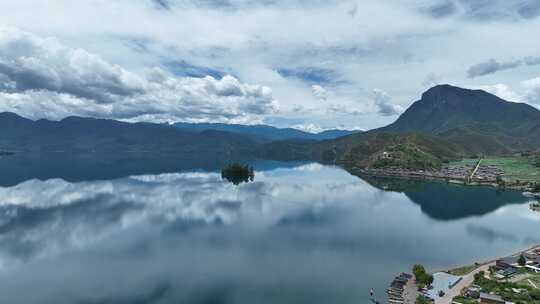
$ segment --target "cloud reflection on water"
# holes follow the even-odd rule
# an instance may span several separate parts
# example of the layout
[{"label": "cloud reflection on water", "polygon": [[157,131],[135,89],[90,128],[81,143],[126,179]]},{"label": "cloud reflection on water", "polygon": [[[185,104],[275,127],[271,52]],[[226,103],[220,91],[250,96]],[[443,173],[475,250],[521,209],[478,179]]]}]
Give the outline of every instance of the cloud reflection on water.
[{"label": "cloud reflection on water", "polygon": [[[311,165],[260,172],[255,182],[238,186],[222,181],[219,174],[198,172],[135,176],[111,180],[70,183],[60,179],[31,180],[12,187],[0,188],[0,302],[7,298],[12,303],[324,303],[332,302],[350,303],[364,300],[370,287],[382,289],[394,272],[405,270],[413,263],[420,261],[433,266],[471,260],[485,255],[486,250],[498,252],[519,241],[525,243],[535,237],[530,232],[538,222],[523,220],[524,205],[506,205],[512,217],[504,217],[492,209],[472,218],[456,213],[460,205],[452,207],[452,219],[439,220],[423,212],[426,203],[431,211],[437,209],[437,199],[427,200],[427,196],[383,191],[337,168]],[[454,186],[435,185],[427,188],[430,194],[462,191],[462,197],[473,195]],[[492,238],[487,244],[474,241],[494,229],[512,237]],[[492,197],[488,191],[474,193],[473,198]],[[34,291],[30,294],[24,292],[31,282]],[[451,249],[439,244],[454,244]],[[514,225],[516,218],[520,220],[520,225]],[[414,197],[423,198],[415,202]]]}]

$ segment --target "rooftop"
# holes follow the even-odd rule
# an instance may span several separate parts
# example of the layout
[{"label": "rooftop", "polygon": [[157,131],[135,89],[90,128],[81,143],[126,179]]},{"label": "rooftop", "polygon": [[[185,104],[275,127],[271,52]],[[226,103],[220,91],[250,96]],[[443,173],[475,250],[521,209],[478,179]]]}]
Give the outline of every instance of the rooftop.
[{"label": "rooftop", "polygon": [[480,298],[482,299],[486,299],[496,301],[500,301],[504,302],[504,301],[501,296],[493,294],[485,293],[480,293]]},{"label": "rooftop", "polygon": [[429,297],[432,299],[438,298],[439,291],[442,291],[446,293],[453,287],[462,279],[460,276],[456,276],[443,272],[438,272],[433,275],[434,279],[432,284],[433,288],[428,290],[427,295]]}]

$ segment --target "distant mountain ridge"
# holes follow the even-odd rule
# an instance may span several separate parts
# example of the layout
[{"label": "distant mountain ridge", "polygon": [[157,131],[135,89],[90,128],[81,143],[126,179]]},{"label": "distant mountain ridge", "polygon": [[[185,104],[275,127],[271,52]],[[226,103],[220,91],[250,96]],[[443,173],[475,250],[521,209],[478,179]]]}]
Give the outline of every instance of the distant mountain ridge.
[{"label": "distant mountain ridge", "polygon": [[60,121],[52,121],[43,119],[35,121],[25,118],[13,113],[0,113],[0,147],[7,150],[25,152],[87,152],[110,153],[147,153],[151,152],[160,153],[169,153],[177,155],[188,155],[193,154],[224,157],[240,155],[252,155],[256,153],[256,143],[250,139],[239,135],[216,131],[207,131],[199,133],[189,132],[163,125],[146,123],[129,123],[105,119],[74,117],[68,117]]},{"label": "distant mountain ridge", "polygon": [[248,125],[234,124],[212,123],[184,123],[183,122],[173,124],[173,126],[180,129],[198,132],[211,130],[228,132],[242,135],[250,137],[251,139],[262,143],[267,142],[285,140],[327,140],[362,132],[357,130],[340,130],[336,129],[328,130],[317,133],[312,133],[293,128],[281,128],[265,125]]},{"label": "distant mountain ridge", "polygon": [[74,116],[65,118],[59,121],[53,121],[45,119],[34,121],[10,112],[2,112],[0,116],[0,149],[8,151],[37,153],[46,152],[95,153],[102,155],[124,153],[164,153],[181,157],[212,157],[222,159],[256,158],[266,154],[263,150],[266,143],[279,140],[292,140],[300,142],[315,141],[354,133],[354,131],[331,130],[315,134],[305,132],[291,128],[281,129],[268,126],[252,126],[217,124],[181,124],[173,126],[163,124],[145,123],[130,123],[107,119],[87,118]]}]

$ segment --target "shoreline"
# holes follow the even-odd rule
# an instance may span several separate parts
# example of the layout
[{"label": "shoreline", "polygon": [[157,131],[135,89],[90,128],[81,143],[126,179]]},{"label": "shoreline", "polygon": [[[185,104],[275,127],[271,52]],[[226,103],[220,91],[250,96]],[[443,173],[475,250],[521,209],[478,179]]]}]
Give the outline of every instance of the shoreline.
[{"label": "shoreline", "polygon": [[512,252],[513,253],[503,255],[503,256],[492,257],[480,262],[476,261],[470,264],[462,265],[458,265],[453,267],[441,269],[436,269],[431,272],[431,273],[442,272],[447,272],[457,269],[472,266],[474,266],[471,271],[467,272],[469,273],[473,272],[475,270],[480,267],[496,262],[498,260],[506,257],[515,256],[527,251],[535,250],[536,249],[540,249],[540,244],[536,244],[527,248]]},{"label": "shoreline", "polygon": [[[437,273],[444,273],[451,274],[457,278],[459,278],[454,285],[441,296],[434,298],[434,304],[452,304],[454,298],[461,295],[462,290],[471,286],[474,282],[475,275],[482,271],[486,271],[491,267],[495,265],[497,260],[509,257],[516,256],[529,251],[540,249],[540,244],[536,244],[512,253],[490,258],[480,262],[474,262],[474,264],[468,264],[464,266],[460,266],[441,269],[435,268],[428,272],[429,274],[433,275]],[[401,297],[393,302],[387,298],[387,303],[397,303],[412,304],[416,302],[416,299],[421,293],[417,291],[418,286],[414,280],[409,280],[400,287]],[[395,280],[399,277],[396,277],[388,289],[389,297],[391,296],[390,293],[395,297],[393,289],[394,288]],[[452,274],[451,271],[458,269],[468,269],[468,271],[461,274]]]},{"label": "shoreline", "polygon": [[402,170],[398,171],[379,169],[370,169],[348,168],[347,171],[354,175],[361,177],[363,176],[379,178],[396,178],[416,180],[421,180],[444,181],[450,184],[453,184],[467,186],[484,186],[496,188],[502,190],[510,190],[528,192],[532,190],[530,185],[507,185],[502,187],[494,181],[475,181],[467,182],[464,177],[459,178],[452,176],[442,176],[430,174],[420,173],[416,171],[408,171]]}]

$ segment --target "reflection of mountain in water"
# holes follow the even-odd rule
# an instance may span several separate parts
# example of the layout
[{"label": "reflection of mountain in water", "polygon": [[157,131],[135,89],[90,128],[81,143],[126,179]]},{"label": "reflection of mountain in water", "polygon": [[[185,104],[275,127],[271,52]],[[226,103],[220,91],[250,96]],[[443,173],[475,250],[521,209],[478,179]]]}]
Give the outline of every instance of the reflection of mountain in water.
[{"label": "reflection of mountain in water", "polygon": [[[60,153],[45,153],[43,154],[20,154],[0,159],[0,186],[6,187],[13,186],[25,181],[33,179],[45,180],[59,178],[72,182],[115,179],[134,175],[157,174],[199,170],[217,172],[225,165],[237,159],[217,158],[208,158],[197,156],[189,158],[172,154],[154,153],[137,153],[109,154],[98,153],[82,154]],[[303,162],[288,162],[288,163],[273,161],[249,160],[245,161],[260,171],[271,170],[279,167],[283,168],[294,167],[304,164]]]},{"label": "reflection of mountain in water", "polygon": [[482,186],[468,186],[449,184],[437,181],[424,181],[396,178],[364,178],[366,182],[377,188],[387,191],[403,192],[411,201],[420,206],[422,211],[433,219],[442,220],[450,220],[487,214],[498,209],[503,206],[511,204],[520,204],[529,201],[520,192],[514,191],[503,191],[492,187]]}]

